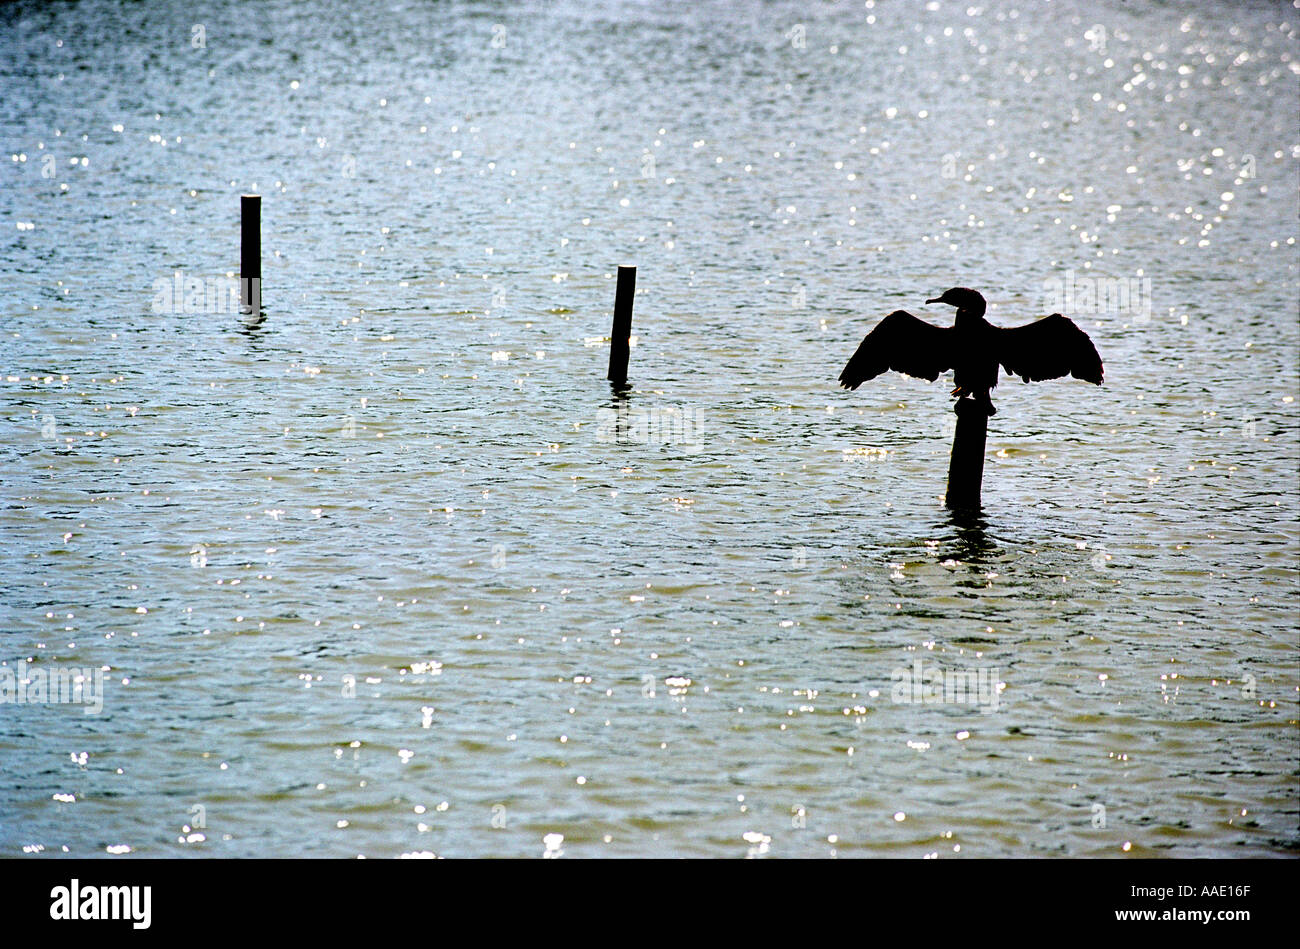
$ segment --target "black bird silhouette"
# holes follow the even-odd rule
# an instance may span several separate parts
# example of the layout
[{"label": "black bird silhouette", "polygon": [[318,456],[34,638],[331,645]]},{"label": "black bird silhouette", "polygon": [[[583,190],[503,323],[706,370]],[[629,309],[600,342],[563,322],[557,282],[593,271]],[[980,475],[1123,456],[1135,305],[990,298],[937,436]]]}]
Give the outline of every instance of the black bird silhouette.
[{"label": "black bird silhouette", "polygon": [[971,398],[991,415],[995,414],[989,392],[997,386],[999,365],[1028,383],[1070,375],[1100,385],[1103,381],[1103,362],[1089,337],[1073,321],[1058,313],[1016,328],[1000,328],[984,320],[986,304],[982,295],[970,288],[952,288],[926,304],[943,303],[958,307],[953,327],[934,326],[900,309],[886,316],[865,338],[839,377],[840,385],[852,390],[889,369],[933,382],[942,373],[953,369],[956,386],[950,395]]}]

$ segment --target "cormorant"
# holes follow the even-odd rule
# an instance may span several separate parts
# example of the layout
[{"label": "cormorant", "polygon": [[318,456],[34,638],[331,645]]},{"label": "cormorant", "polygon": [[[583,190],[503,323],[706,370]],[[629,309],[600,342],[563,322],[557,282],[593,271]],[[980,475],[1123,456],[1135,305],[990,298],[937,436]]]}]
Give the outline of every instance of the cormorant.
[{"label": "cormorant", "polygon": [[953,327],[934,326],[900,309],[888,315],[867,335],[839,377],[842,387],[852,390],[889,369],[933,382],[943,372],[953,369],[956,386],[950,395],[971,398],[991,415],[995,413],[989,391],[997,386],[999,364],[1011,375],[1020,375],[1025,383],[1070,376],[1101,385],[1103,380],[1103,364],[1091,340],[1073,321],[1058,313],[1016,328],[999,328],[984,320],[986,304],[980,292],[958,286],[925,303],[943,303],[957,307]]}]

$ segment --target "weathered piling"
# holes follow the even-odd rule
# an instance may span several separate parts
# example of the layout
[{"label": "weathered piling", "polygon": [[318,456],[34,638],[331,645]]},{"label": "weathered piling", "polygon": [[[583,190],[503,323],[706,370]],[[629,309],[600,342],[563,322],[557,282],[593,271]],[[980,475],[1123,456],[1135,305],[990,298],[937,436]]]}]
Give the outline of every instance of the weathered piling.
[{"label": "weathered piling", "polygon": [[260,235],[261,195],[246,194],[241,196],[241,256],[240,271],[241,307],[246,312],[259,313],[261,309],[261,239]]},{"label": "weathered piling", "polygon": [[631,323],[636,279],[636,266],[619,266],[617,272],[617,281],[609,361],[608,380],[616,386],[626,385],[630,350]]},{"label": "weathered piling", "polygon": [[986,409],[972,399],[959,398],[954,406],[957,420],[950,460],[945,506],[955,509],[979,509],[981,502],[981,491],[986,445],[988,415]]}]

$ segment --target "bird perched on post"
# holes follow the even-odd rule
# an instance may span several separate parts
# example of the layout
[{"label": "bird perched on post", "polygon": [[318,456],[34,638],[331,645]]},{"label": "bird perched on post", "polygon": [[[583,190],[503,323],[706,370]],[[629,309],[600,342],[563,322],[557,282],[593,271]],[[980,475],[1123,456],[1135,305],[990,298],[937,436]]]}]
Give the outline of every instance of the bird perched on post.
[{"label": "bird perched on post", "polygon": [[1103,362],[1089,337],[1073,321],[1058,313],[1015,328],[1000,328],[984,320],[986,304],[982,295],[970,288],[952,288],[926,303],[944,303],[957,308],[953,327],[934,326],[900,309],[888,315],[865,338],[839,377],[840,385],[851,390],[889,369],[933,382],[942,373],[953,369],[956,386],[950,394],[959,398],[970,397],[990,415],[996,414],[989,393],[997,386],[999,365],[1028,383],[1070,375],[1100,385],[1103,381]]}]

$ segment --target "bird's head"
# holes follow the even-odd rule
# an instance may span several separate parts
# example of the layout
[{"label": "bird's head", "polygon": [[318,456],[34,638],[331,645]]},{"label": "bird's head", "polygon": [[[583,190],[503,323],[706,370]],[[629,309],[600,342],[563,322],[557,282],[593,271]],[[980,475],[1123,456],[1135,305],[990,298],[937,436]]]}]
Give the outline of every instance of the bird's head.
[{"label": "bird's head", "polygon": [[959,309],[982,314],[986,306],[985,301],[981,294],[974,290],[961,287],[955,287],[947,290],[940,297],[927,300],[926,304],[941,303],[951,305]]}]

